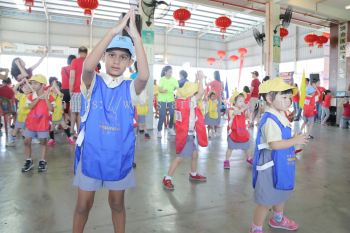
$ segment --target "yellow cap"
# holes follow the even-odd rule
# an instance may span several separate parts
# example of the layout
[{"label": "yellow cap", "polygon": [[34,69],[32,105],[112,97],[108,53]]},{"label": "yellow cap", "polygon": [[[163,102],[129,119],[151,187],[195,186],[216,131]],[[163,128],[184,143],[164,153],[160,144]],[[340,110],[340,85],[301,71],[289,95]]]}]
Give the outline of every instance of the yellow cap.
[{"label": "yellow cap", "polygon": [[176,95],[181,98],[187,98],[193,96],[197,91],[198,93],[198,84],[196,83],[190,82],[186,82],[183,87],[178,89]]},{"label": "yellow cap", "polygon": [[286,83],[282,78],[278,77],[271,79],[263,83],[259,86],[259,93],[261,94],[265,94],[271,92],[279,92],[288,90],[292,90],[294,96],[297,92],[297,88]]},{"label": "yellow cap", "polygon": [[231,96],[229,101],[231,102],[229,103],[234,103],[235,102],[235,98],[242,93],[238,92],[238,90],[236,89],[234,89]]},{"label": "yellow cap", "polygon": [[45,76],[40,74],[39,74],[32,76],[32,78],[28,81],[36,81],[42,84],[47,85],[47,80]]}]

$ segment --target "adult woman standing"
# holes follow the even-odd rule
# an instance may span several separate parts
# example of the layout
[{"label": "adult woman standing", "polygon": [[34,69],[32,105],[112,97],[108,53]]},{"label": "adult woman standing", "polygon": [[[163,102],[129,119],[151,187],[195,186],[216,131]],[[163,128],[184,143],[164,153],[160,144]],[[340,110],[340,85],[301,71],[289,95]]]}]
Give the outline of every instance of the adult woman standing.
[{"label": "adult woman standing", "polygon": [[173,128],[174,122],[174,91],[179,87],[178,82],[175,78],[172,77],[172,67],[170,66],[166,66],[162,69],[161,76],[161,77],[158,88],[158,100],[159,112],[158,131],[158,135],[157,133],[158,138],[162,138],[161,130],[162,132],[162,127],[164,123],[166,116],[167,109],[169,110],[170,116],[169,128],[169,132],[171,135],[175,135],[175,132]]}]

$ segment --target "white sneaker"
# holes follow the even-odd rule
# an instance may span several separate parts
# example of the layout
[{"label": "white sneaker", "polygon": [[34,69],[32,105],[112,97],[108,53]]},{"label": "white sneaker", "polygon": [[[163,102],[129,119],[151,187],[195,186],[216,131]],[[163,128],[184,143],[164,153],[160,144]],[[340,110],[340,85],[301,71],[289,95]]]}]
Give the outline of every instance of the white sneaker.
[{"label": "white sneaker", "polygon": [[40,144],[40,140],[36,138],[33,138],[32,141],[33,144]]},{"label": "white sneaker", "polygon": [[169,129],[168,131],[171,136],[175,136],[176,134],[174,130],[175,129],[170,128],[172,129]]},{"label": "white sneaker", "polygon": [[162,138],[162,131],[158,131],[157,133],[157,137],[160,138]]},{"label": "white sneaker", "polygon": [[15,147],[16,146],[16,142],[14,141],[10,141],[6,143],[6,147]]}]

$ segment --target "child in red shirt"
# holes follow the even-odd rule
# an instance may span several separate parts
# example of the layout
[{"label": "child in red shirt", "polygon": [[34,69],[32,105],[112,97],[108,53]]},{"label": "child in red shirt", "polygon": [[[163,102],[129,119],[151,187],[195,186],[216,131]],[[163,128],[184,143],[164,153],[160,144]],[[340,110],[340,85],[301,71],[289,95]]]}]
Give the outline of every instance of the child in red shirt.
[{"label": "child in red shirt", "polygon": [[322,125],[326,125],[326,123],[330,115],[330,108],[332,96],[331,97],[331,92],[330,90],[326,90],[324,93],[322,104],[322,108],[321,123]]},{"label": "child in red shirt", "polygon": [[350,107],[349,98],[346,98],[343,103],[343,111],[340,123],[340,127],[343,128],[348,128],[350,125]]},{"label": "child in red shirt", "polygon": [[33,94],[29,95],[27,99],[27,106],[30,110],[25,122],[26,128],[24,133],[25,139],[24,143],[25,145],[25,156],[26,160],[21,172],[26,172],[30,171],[33,167],[33,161],[31,157],[32,152],[31,143],[34,137],[40,139],[41,149],[41,157],[38,168],[38,172],[43,172],[47,170],[46,153],[47,155],[47,139],[49,136],[49,129],[50,127],[49,122],[50,114],[53,110],[54,98],[50,94],[50,90],[45,91],[44,89],[47,84],[47,80],[45,76],[41,75],[35,75],[29,80]]}]

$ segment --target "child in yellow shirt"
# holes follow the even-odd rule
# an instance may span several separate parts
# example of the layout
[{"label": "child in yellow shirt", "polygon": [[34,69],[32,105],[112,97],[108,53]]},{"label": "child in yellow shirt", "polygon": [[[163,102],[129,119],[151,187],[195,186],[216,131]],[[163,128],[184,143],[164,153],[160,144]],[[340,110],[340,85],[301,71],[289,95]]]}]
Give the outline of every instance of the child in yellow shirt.
[{"label": "child in yellow shirt", "polygon": [[51,121],[50,132],[49,131],[50,138],[47,144],[51,146],[55,145],[56,143],[54,136],[54,130],[56,125],[60,125],[64,130],[68,142],[73,145],[76,143],[71,135],[69,126],[66,124],[63,118],[63,108],[62,104],[63,100],[63,94],[60,90],[60,85],[56,77],[50,77],[49,81],[51,94],[54,98],[54,110],[51,117],[52,117]]},{"label": "child in yellow shirt", "polygon": [[18,102],[17,119],[15,125],[15,127],[11,133],[9,140],[5,146],[12,147],[16,146],[16,135],[17,135],[19,131],[24,131],[25,127],[25,121],[30,109],[26,107],[26,103],[27,97],[31,92],[27,79],[22,79],[22,81],[21,81],[15,85],[13,89],[15,93],[15,97]]}]

